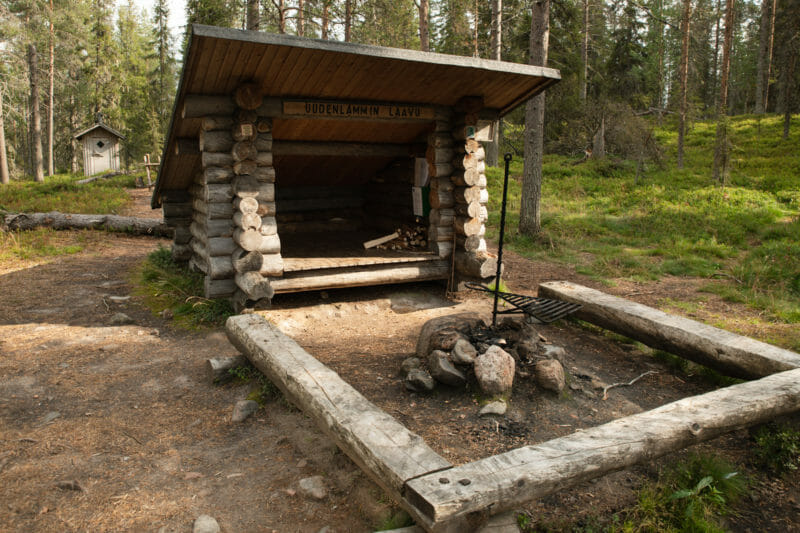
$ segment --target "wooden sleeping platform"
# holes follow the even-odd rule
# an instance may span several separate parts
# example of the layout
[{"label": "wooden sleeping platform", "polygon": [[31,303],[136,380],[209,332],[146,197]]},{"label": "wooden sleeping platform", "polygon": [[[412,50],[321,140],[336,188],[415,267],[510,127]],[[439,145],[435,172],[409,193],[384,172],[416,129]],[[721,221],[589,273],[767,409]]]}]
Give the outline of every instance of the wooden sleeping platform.
[{"label": "wooden sleeping platform", "polygon": [[347,232],[327,232],[282,234],[283,277],[270,280],[275,293],[292,292],[442,279],[448,279],[450,271],[450,262],[430,252],[382,250],[374,248],[364,250],[363,242],[379,236],[376,232],[364,231]]}]

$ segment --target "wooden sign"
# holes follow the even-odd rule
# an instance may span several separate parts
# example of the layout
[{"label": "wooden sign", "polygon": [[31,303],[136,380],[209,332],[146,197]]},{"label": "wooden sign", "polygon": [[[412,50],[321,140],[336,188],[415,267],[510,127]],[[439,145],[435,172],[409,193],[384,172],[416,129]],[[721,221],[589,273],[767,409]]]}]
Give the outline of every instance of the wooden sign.
[{"label": "wooden sign", "polygon": [[345,119],[388,120],[434,120],[434,107],[411,104],[380,104],[361,102],[300,101],[283,101],[283,111],[285,115],[295,115],[299,117],[334,119],[340,118]]}]

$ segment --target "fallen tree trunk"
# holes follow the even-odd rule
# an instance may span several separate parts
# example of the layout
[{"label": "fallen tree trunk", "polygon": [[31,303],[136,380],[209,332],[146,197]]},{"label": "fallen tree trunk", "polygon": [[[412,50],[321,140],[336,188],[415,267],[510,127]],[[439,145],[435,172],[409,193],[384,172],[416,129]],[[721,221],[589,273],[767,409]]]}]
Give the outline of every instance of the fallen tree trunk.
[{"label": "fallen tree trunk", "polygon": [[4,216],[3,229],[15,231],[20,230],[30,230],[40,227],[47,227],[59,230],[78,229],[92,229],[123,232],[138,235],[150,235],[164,237],[173,237],[173,229],[169,227],[161,219],[151,219],[110,215],[71,214],[56,212],[30,213],[8,214]]},{"label": "fallen tree trunk", "polygon": [[667,351],[709,367],[731,376],[743,378],[756,378],[782,371],[800,367],[800,354],[675,315],[670,315],[656,309],[579,285],[567,282],[549,282],[540,284],[538,294],[542,297],[578,303],[583,306],[574,316],[581,319],[642,342],[649,346]]}]

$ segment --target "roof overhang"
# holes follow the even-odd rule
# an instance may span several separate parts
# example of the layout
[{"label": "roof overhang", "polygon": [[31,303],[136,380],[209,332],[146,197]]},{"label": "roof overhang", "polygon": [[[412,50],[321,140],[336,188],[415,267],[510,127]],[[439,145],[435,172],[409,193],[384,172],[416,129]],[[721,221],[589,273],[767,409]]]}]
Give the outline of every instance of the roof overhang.
[{"label": "roof overhang", "polygon": [[97,123],[75,134],[74,135],[74,139],[78,140],[97,129],[102,129],[123,140],[126,139],[124,135],[110,127],[102,123]]},{"label": "roof overhang", "polygon": [[[159,207],[164,191],[186,189],[200,170],[199,153],[179,149],[185,141],[198,138],[202,120],[195,117],[184,117],[182,113],[188,95],[229,96],[243,83],[254,82],[260,87],[265,98],[282,99],[308,99],[347,102],[399,103],[438,106],[452,106],[468,95],[482,97],[484,108],[501,117],[561,79],[558,70],[536,66],[408,50],[198,25],[193,25],[158,177],[152,200],[153,209]],[[372,132],[365,126],[360,136],[344,130],[349,126],[320,120],[315,128],[274,127],[274,140],[294,140],[372,142],[411,142],[420,132],[407,124]],[[388,139],[375,141],[382,130]]]}]

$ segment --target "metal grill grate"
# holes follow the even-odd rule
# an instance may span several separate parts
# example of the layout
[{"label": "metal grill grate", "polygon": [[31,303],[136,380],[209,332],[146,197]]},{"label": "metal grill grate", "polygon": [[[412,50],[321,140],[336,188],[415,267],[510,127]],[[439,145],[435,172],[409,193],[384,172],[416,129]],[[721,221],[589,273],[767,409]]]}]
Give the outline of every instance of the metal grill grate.
[{"label": "metal grill grate", "polygon": [[530,316],[543,323],[550,323],[573,313],[581,308],[581,304],[557,300],[522,295],[494,290],[476,283],[465,283],[469,289],[495,294],[504,301],[515,308],[503,311],[498,311],[497,314],[508,314],[523,313]]}]

